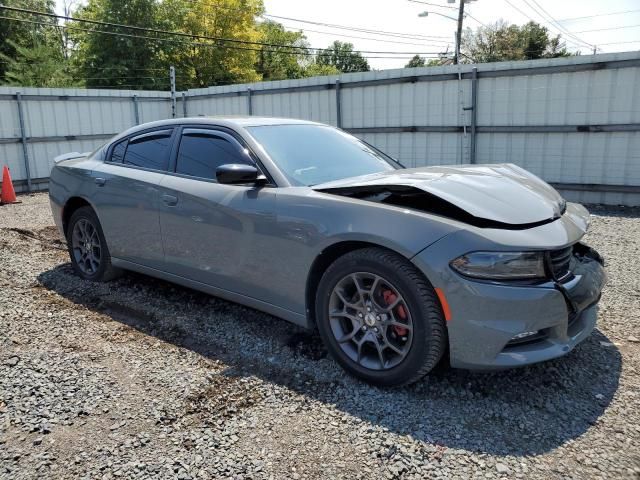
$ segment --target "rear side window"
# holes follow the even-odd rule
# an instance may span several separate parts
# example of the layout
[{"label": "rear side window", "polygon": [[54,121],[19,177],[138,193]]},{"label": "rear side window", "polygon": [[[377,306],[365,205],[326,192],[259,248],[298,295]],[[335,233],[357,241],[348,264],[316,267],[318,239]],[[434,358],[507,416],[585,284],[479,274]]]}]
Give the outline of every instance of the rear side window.
[{"label": "rear side window", "polygon": [[216,179],[216,170],[220,165],[237,163],[254,165],[247,150],[235,143],[215,134],[198,132],[183,134],[180,144],[177,160],[176,172],[182,174],[209,179]]},{"label": "rear side window", "polygon": [[115,145],[112,151],[110,161],[116,163],[122,163],[124,156],[127,144],[127,140],[124,140]]},{"label": "rear side window", "polygon": [[124,164],[140,167],[158,170],[167,170],[169,161],[172,130],[164,130],[147,133],[130,139],[127,146],[124,156]]}]

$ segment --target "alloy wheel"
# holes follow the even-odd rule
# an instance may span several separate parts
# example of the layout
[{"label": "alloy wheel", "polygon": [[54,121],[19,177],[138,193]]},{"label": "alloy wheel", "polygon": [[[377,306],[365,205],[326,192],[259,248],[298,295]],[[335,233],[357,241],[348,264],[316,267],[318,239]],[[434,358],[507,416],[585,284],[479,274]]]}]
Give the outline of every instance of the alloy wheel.
[{"label": "alloy wheel", "polygon": [[374,370],[388,370],[398,365],[407,355],[411,347],[413,336],[413,323],[408,305],[398,290],[389,281],[378,275],[366,272],[356,272],[343,277],[334,287],[329,302],[329,319],[330,327],[335,339],[343,352],[352,360],[363,367]]},{"label": "alloy wheel", "polygon": [[72,250],[74,258],[79,269],[86,275],[94,275],[100,267],[102,252],[100,238],[96,227],[88,219],[80,218],[74,225],[72,233]]}]

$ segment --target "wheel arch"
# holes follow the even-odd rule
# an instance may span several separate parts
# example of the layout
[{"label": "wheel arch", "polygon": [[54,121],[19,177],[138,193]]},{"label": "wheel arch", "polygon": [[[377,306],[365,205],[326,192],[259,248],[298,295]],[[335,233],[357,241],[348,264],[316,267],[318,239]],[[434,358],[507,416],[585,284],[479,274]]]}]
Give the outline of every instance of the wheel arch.
[{"label": "wheel arch", "polygon": [[63,207],[62,214],[62,221],[63,231],[66,236],[68,223],[72,215],[76,211],[80,208],[88,206],[97,214],[96,210],[90,202],[85,198],[81,196],[75,196],[71,197],[67,199]]},{"label": "wheel arch", "polygon": [[305,298],[306,312],[310,328],[315,328],[316,324],[315,313],[317,288],[324,273],[331,264],[340,257],[350,252],[361,249],[368,248],[376,248],[389,251],[409,259],[408,257],[398,250],[374,242],[359,240],[343,240],[325,247],[314,260],[309,271],[307,278],[305,293]]}]

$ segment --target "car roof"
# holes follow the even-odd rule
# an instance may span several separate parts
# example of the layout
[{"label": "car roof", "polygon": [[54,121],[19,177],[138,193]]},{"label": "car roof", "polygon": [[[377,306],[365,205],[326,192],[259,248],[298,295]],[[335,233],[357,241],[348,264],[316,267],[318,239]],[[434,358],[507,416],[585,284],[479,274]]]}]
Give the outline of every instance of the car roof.
[{"label": "car roof", "polygon": [[323,125],[319,123],[305,120],[286,118],[259,116],[235,116],[230,115],[226,116],[204,116],[186,117],[162,120],[140,124],[129,129],[117,136],[119,138],[139,131],[166,126],[170,126],[188,124],[194,124],[218,126],[222,126],[235,129],[255,126],[278,125],[306,124],[311,125]]}]

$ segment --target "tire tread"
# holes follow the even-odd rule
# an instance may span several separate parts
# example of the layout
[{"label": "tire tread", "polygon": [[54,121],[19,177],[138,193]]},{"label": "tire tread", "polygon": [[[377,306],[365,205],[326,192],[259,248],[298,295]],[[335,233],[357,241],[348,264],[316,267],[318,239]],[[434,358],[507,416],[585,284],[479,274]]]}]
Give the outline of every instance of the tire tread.
[{"label": "tire tread", "polygon": [[429,331],[429,348],[420,365],[413,375],[394,385],[403,386],[416,382],[430,372],[441,360],[446,350],[447,342],[447,335],[443,312],[438,298],[433,287],[426,277],[406,258],[390,250],[376,247],[369,247],[348,252],[326,269],[325,275],[330,274],[332,270],[338,268],[337,262],[341,260],[358,262],[366,260],[384,264],[392,268],[401,276],[405,277],[409,282],[413,283],[418,293],[418,300],[422,305],[423,310],[427,312],[427,323]]},{"label": "tire tread", "polygon": [[100,240],[103,244],[103,259],[105,267],[100,275],[94,278],[88,278],[89,280],[103,282],[108,282],[117,278],[122,275],[122,270],[113,266],[111,262],[111,256],[98,218],[94,210],[91,207],[85,206],[77,209],[71,216],[67,232],[67,244],[71,261],[77,273],[81,275],[83,274],[76,269],[72,251],[71,234],[73,226],[79,217],[87,217],[94,222],[98,230],[100,236]]}]

